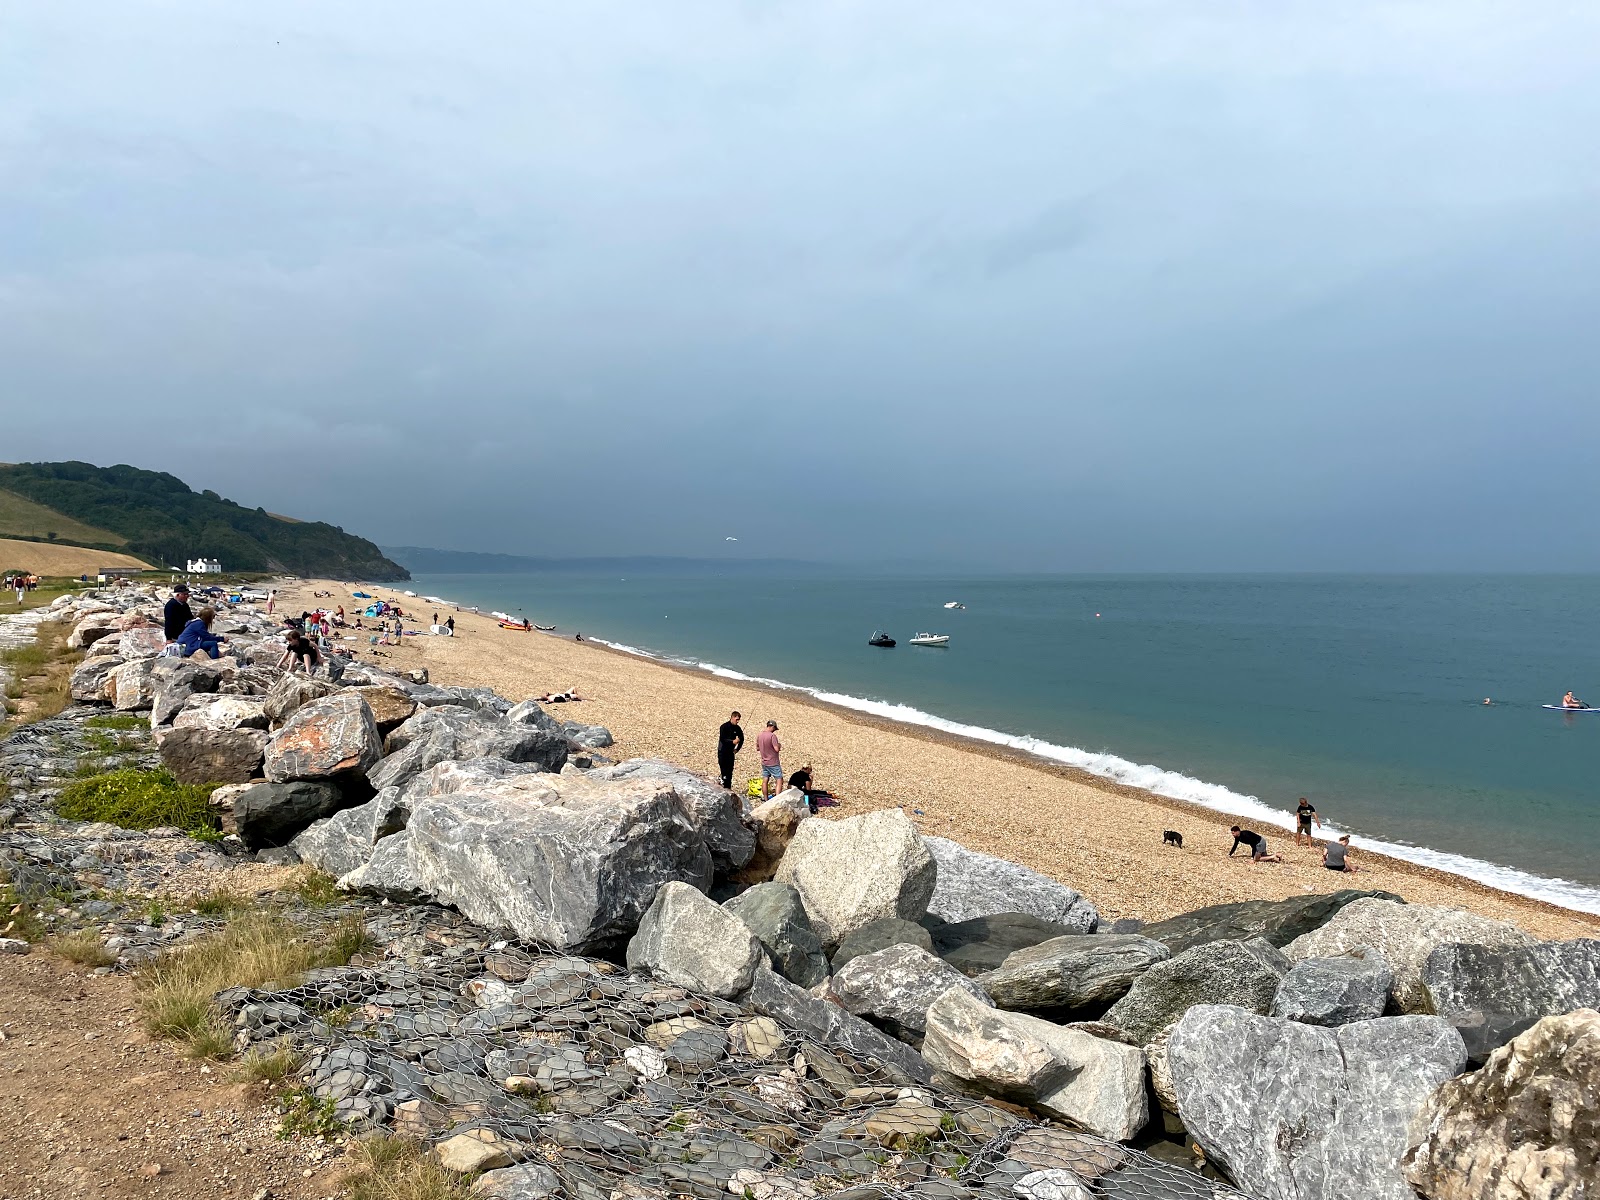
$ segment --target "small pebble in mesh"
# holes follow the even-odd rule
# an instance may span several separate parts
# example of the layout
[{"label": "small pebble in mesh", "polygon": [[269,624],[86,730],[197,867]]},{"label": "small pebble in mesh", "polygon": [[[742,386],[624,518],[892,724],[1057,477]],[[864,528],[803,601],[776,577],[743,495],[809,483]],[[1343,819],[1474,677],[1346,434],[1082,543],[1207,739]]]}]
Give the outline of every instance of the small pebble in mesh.
[{"label": "small pebble in mesh", "polygon": [[892,1068],[818,1041],[739,1005],[629,974],[605,961],[463,937],[458,916],[420,907],[380,918],[384,924],[408,923],[381,965],[314,970],[299,987],[273,992],[234,989],[218,999],[237,1025],[240,1046],[285,1042],[307,1054],[306,1083],[346,1121],[446,1145],[452,1160],[484,1170],[516,1165],[531,1191],[583,1200],[664,1200],[673,1197],[803,1200],[826,1194],[845,1200],[1012,1198],[1019,1200],[1224,1200],[1239,1192],[1121,1145],[906,1078]]}]

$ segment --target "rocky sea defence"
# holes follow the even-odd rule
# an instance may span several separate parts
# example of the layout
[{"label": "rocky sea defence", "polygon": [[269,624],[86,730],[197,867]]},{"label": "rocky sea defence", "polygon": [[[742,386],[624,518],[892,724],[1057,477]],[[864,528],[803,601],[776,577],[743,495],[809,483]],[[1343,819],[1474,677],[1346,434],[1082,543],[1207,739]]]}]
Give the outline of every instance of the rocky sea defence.
[{"label": "rocky sea defence", "polygon": [[[1599,1071],[1600,942],[1541,942],[1508,924],[1360,890],[1213,906],[1151,924],[1105,923],[1083,893],[1045,875],[922,833],[900,809],[819,819],[793,791],[756,806],[665,760],[608,761],[603,728],[567,729],[536,703],[336,660],[332,679],[282,675],[271,621],[241,608],[219,620],[230,654],[221,660],[162,658],[155,595],[126,588],[61,598],[50,611],[87,655],[71,679],[75,707],[0,742],[0,868],[17,900],[36,897],[44,926],[0,945],[21,954],[62,923],[94,930],[113,972],[203,936],[222,919],[197,912],[157,921],[125,899],[190,879],[199,893],[244,867],[307,865],[339,882],[310,922],[360,921],[371,944],[345,966],[314,969],[293,986],[226,989],[213,1000],[239,1051],[287,1046],[301,1057],[301,1085],[340,1122],[420,1138],[485,1196],[647,1200],[677,1196],[797,1200],[819,1195],[1076,1200],[1091,1197],[1404,1198],[1583,1197],[1592,1186]],[[210,792],[195,829],[74,822],[58,813],[88,759],[95,770],[167,771],[176,785]]]}]

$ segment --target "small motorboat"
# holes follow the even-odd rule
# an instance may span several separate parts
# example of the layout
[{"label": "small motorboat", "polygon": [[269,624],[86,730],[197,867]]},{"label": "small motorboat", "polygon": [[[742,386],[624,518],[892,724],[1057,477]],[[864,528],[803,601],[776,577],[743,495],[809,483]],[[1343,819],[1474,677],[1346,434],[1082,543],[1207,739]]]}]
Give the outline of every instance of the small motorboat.
[{"label": "small motorboat", "polygon": [[947,646],[950,640],[950,635],[926,633],[919,633],[907,641],[909,645],[943,647]]},{"label": "small motorboat", "polygon": [[942,606],[948,610],[963,610],[967,607],[962,603],[958,601],[951,601],[946,603]]},{"label": "small motorboat", "polygon": [[499,628],[525,632],[532,631],[535,627],[528,623],[522,623],[505,620],[499,621]]},{"label": "small motorboat", "polygon": [[549,632],[556,630],[556,625],[540,625],[534,624],[533,628],[538,631]]},{"label": "small motorboat", "polygon": [[881,630],[873,633],[868,642],[869,646],[888,648],[892,648],[896,646],[896,640]]}]

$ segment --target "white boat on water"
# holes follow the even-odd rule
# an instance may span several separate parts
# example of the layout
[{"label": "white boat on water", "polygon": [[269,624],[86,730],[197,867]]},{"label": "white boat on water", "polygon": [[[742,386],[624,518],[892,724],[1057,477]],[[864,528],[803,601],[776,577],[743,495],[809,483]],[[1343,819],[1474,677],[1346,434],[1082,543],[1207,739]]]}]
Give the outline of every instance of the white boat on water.
[{"label": "white boat on water", "polygon": [[908,640],[908,644],[913,645],[944,647],[950,642],[950,635],[926,633],[919,633]]},{"label": "white boat on water", "polygon": [[948,610],[963,610],[967,607],[962,603],[958,601],[951,601],[944,604],[943,607]]}]

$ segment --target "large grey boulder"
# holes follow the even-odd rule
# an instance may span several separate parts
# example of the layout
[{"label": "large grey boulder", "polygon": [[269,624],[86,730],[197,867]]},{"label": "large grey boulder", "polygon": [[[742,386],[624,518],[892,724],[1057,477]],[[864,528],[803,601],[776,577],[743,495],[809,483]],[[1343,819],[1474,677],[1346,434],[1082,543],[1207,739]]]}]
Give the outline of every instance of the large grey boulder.
[{"label": "large grey boulder", "polygon": [[384,744],[388,755],[367,775],[374,788],[404,784],[440,762],[496,757],[509,762],[535,764],[545,771],[558,772],[567,760],[566,738],[531,725],[509,724],[487,714],[454,706],[423,709],[391,731]]},{"label": "large grey boulder", "polygon": [[1174,954],[1206,942],[1224,940],[1240,941],[1260,937],[1281,949],[1297,938],[1323,926],[1347,905],[1361,899],[1378,898],[1404,904],[1401,897],[1388,892],[1347,889],[1332,893],[1290,897],[1279,901],[1255,900],[1213,905],[1145,926],[1140,931],[1143,935],[1165,942]]},{"label": "large grey boulder", "polygon": [[1168,1061],[1181,1121],[1212,1161],[1225,1169],[1246,1193],[1261,1200],[1416,1200],[1398,1169],[1409,1121],[1434,1088],[1460,1071],[1466,1056],[1460,1036],[1446,1021],[1432,1017],[1381,1018],[1328,1029],[1260,1015],[1226,1005],[1201,1005],[1186,1012],[1168,1042]]},{"label": "large grey boulder", "polygon": [[270,782],[365,775],[380,759],[382,744],[371,709],[356,691],[343,691],[302,704],[267,743],[265,773]]},{"label": "large grey boulder", "polygon": [[337,880],[337,886],[343,890],[369,894],[398,903],[413,904],[425,901],[429,894],[412,868],[409,834],[403,833],[381,839],[372,849],[371,858]]},{"label": "large grey boulder", "polygon": [[735,999],[741,1004],[827,1046],[834,1047],[885,1069],[897,1082],[927,1084],[933,1080],[929,1064],[916,1051],[831,1002],[820,999],[762,965],[756,968],[750,989]]},{"label": "large grey boulder", "polygon": [[627,947],[626,960],[629,969],[648,971],[653,977],[693,991],[727,998],[745,991],[751,984],[756,966],[764,959],[763,948],[746,924],[688,884],[670,881],[660,887]]},{"label": "large grey boulder", "polygon": [[540,703],[533,699],[527,699],[517,704],[507,711],[504,718],[507,723],[534,726],[552,734],[562,733],[562,725],[542,707]]},{"label": "large grey boulder", "polygon": [[386,788],[370,801],[337,812],[306,827],[290,843],[301,861],[337,878],[356,870],[371,858],[379,840],[404,830],[409,821],[411,801],[400,788]]},{"label": "large grey boulder", "polygon": [[[327,680],[297,673],[289,673],[279,677],[265,696],[264,710],[272,726],[281,726],[303,705],[332,694],[338,690],[335,684]],[[282,648],[278,647],[278,655],[281,659]]]},{"label": "large grey boulder", "polygon": [[968,976],[977,976],[999,968],[1011,954],[1059,937],[1078,935],[1068,927],[1023,913],[1002,913],[944,925],[931,917],[924,918],[923,924],[929,928],[935,953]]},{"label": "large grey boulder", "polygon": [[1545,1018],[1492,1055],[1480,1071],[1447,1081],[1429,1097],[1413,1119],[1400,1169],[1406,1180],[1431,1200],[1590,1200],[1600,1182],[1600,1012],[1586,1009]]},{"label": "large grey boulder", "polygon": [[895,945],[912,945],[932,953],[932,939],[928,930],[920,924],[891,917],[873,921],[857,929],[845,938],[831,957],[831,968],[835,973],[857,957],[879,951]]},{"label": "large grey boulder", "polygon": [[586,749],[604,749],[614,745],[614,740],[610,730],[603,726],[586,724],[569,720],[561,723],[562,733],[572,742]]},{"label": "large grey boulder", "polygon": [[1144,1054],[1138,1049],[1023,1014],[993,1009],[959,986],[941,995],[927,1012],[923,1057],[936,1069],[978,1091],[1026,1105],[1046,1115],[1065,1119],[1101,1136],[1119,1141],[1131,1139],[1148,1121]]},{"label": "large grey boulder", "polygon": [[676,880],[704,889],[711,883],[711,857],[671,785],[646,780],[596,781],[583,776],[542,773],[504,780],[495,795],[465,793],[425,798],[416,803],[409,824],[412,867],[428,893],[483,925],[511,929],[524,939],[580,952],[603,952],[618,947],[631,935],[662,884]]},{"label": "large grey boulder", "polygon": [[751,860],[731,876],[734,881],[743,884],[755,884],[771,881],[800,824],[812,816],[804,794],[798,788],[789,788],[754,808],[746,818],[755,838],[755,848]]},{"label": "large grey boulder", "polygon": [[854,930],[882,917],[896,917],[913,922],[924,915],[936,883],[936,864],[911,820],[899,809],[886,809],[843,820],[802,820],[773,878],[796,888],[825,946],[835,947]]},{"label": "large grey boulder", "polygon": [[163,763],[180,782],[190,784],[246,782],[257,776],[269,736],[263,731],[244,729],[221,731],[201,729],[175,729],[167,732],[160,742],[159,750]]},{"label": "large grey boulder", "polygon": [[1261,938],[1243,942],[1205,942],[1149,968],[1134,981],[1128,992],[1104,1014],[1103,1021],[1122,1031],[1135,1043],[1145,1045],[1195,1004],[1236,1005],[1253,1013],[1269,1013],[1280,983],[1292,966],[1283,954]]},{"label": "large grey boulder", "polygon": [[221,674],[203,665],[204,660],[167,658],[159,660],[153,670],[156,688],[153,700],[150,721],[153,729],[172,723],[192,695],[216,692],[221,681]]},{"label": "large grey boulder", "polygon": [[175,728],[197,728],[223,731],[244,728],[266,730],[267,724],[261,699],[234,695],[198,693],[190,696],[171,722]]},{"label": "large grey boulder", "polygon": [[980,982],[998,1007],[1015,1010],[1075,1008],[1111,1003],[1123,996],[1143,973],[1171,956],[1166,944],[1139,935],[1088,934],[1062,936],[1010,954],[999,968],[980,977]]},{"label": "large grey boulder", "polygon": [[1498,947],[1453,943],[1435,947],[1423,965],[1421,981],[1430,1011],[1454,1021],[1482,1014],[1533,1020],[1582,1008],[1600,1009],[1600,940],[1583,939]]},{"label": "large grey boulder", "polygon": [[1280,985],[1270,1015],[1313,1025],[1336,1026],[1383,1016],[1394,974],[1377,954],[1358,951],[1347,956],[1304,960],[1294,965]]},{"label": "large grey boulder", "polygon": [[683,801],[689,817],[700,831],[712,856],[714,867],[720,874],[745,866],[756,852],[755,832],[742,821],[741,799],[716,784],[688,770],[658,759],[633,759],[611,766],[591,769],[590,776],[601,779],[653,779],[670,783]]},{"label": "large grey boulder", "polygon": [[920,1037],[925,1029],[928,1010],[944,994],[953,988],[965,991],[982,1005],[992,1006],[984,990],[921,947],[899,944],[856,957],[834,974],[830,987],[831,993],[850,1013],[872,1019],[903,1040]]},{"label": "large grey boulder", "polygon": [[724,908],[739,918],[752,932],[770,957],[772,965],[783,977],[805,988],[812,987],[829,977],[829,963],[797,892],[790,885],[768,882],[754,886],[725,902]]},{"label": "large grey boulder", "polygon": [[115,655],[97,655],[85,659],[73,671],[69,681],[70,694],[73,700],[85,703],[94,703],[104,699],[111,671],[123,664],[123,658]]},{"label": "large grey boulder", "polygon": [[927,912],[943,921],[951,923],[1003,913],[1021,912],[1065,926],[1075,932],[1092,933],[1098,926],[1099,916],[1095,906],[1078,892],[1034,870],[991,855],[973,851],[950,839],[928,836],[923,839],[937,865],[937,884]]},{"label": "large grey boulder", "polygon": [[233,822],[240,838],[250,849],[283,846],[314,821],[328,817],[342,807],[344,799],[339,788],[326,781],[264,782],[235,795],[232,804]]},{"label": "large grey boulder", "polygon": [[1321,928],[1295,939],[1284,950],[1292,960],[1333,957],[1366,947],[1379,954],[1395,973],[1391,996],[1402,1013],[1427,1013],[1428,1001],[1422,978],[1422,969],[1432,951],[1443,944],[1464,943],[1495,947],[1532,946],[1535,940],[1515,925],[1466,912],[1421,905],[1403,904],[1376,898],[1362,898],[1345,906]]},{"label": "large grey boulder", "polygon": [[364,684],[351,689],[362,697],[372,711],[380,733],[385,733],[397,727],[414,714],[418,707],[416,700],[400,687],[387,684]]},{"label": "large grey boulder", "polygon": [[126,660],[107,673],[106,681],[111,690],[111,698],[116,710],[128,712],[152,709],[154,703],[157,681],[153,670],[156,660],[152,659]]}]

